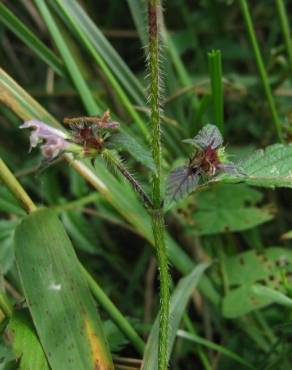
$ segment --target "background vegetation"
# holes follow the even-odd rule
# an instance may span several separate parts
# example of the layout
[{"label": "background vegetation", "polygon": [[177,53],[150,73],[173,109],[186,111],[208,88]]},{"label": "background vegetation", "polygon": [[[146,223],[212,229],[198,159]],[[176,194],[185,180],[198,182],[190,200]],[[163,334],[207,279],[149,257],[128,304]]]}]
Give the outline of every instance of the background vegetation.
[{"label": "background vegetation", "polygon": [[[17,129],[24,120],[35,118],[59,128],[65,116],[100,115],[109,108],[115,121],[119,121],[124,135],[117,148],[126,165],[150,195],[153,165],[149,143],[150,133],[146,62],[148,39],[145,2],[141,0],[115,1],[31,0],[15,2],[0,1],[1,58],[0,83],[1,134],[0,139],[1,175],[10,189],[21,189],[5,165],[9,167],[33,201],[21,200],[26,204],[51,209],[34,212],[27,219],[23,209],[4,184],[0,186],[1,341],[0,348],[0,369],[106,369],[111,368],[111,355],[116,369],[138,369],[144,357],[144,369],[156,369],[157,363],[159,287],[150,218],[131,186],[99,158],[93,166],[89,160],[74,163],[68,158],[40,172],[41,153],[36,149],[29,153],[28,133]],[[203,0],[195,2],[169,0],[164,2],[164,21],[161,37],[165,45],[160,63],[163,74],[162,155],[162,173],[165,180],[170,170],[183,163],[191,154],[191,148],[181,140],[192,137],[208,122],[214,123],[221,129],[231,160],[244,168],[249,177],[241,183],[232,178],[212,183],[171,207],[166,214],[166,237],[172,281],[168,349],[171,369],[291,369],[291,363],[291,236],[291,192],[292,182],[291,116],[292,50],[289,27],[291,2],[279,0],[251,1]],[[54,300],[58,285],[62,287],[62,295]],[[95,310],[95,302],[99,305],[100,319]],[[267,146],[266,152],[254,152]],[[55,218],[56,211],[63,224]],[[78,257],[72,251],[71,241]]]}]

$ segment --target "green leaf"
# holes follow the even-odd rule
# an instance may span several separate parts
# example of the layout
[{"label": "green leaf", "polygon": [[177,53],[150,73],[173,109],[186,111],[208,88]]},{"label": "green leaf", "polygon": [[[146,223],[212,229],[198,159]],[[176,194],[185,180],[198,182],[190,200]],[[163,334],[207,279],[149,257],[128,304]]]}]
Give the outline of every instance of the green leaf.
[{"label": "green leaf", "polygon": [[257,296],[262,297],[269,299],[270,299],[275,303],[288,307],[292,307],[292,299],[287,296],[281,292],[271,288],[258,284],[257,284],[253,286],[253,291]]},{"label": "green leaf", "polygon": [[67,370],[71,368],[82,370],[95,370],[98,366],[102,369],[114,369],[104,337],[99,317],[90,292],[71,243],[61,223],[54,212],[45,208],[34,212],[25,218],[17,228],[15,234],[15,254],[19,273],[23,289],[36,329],[52,370]]},{"label": "green leaf", "polygon": [[225,259],[225,268],[229,283],[231,286],[244,284],[247,283],[253,283],[261,281],[265,281],[266,284],[271,283],[277,284],[281,271],[289,271],[292,266],[292,250],[276,247],[270,247],[261,252],[253,250],[248,251],[232,256],[227,256]]},{"label": "green leaf", "polygon": [[252,284],[246,284],[242,285],[238,288],[230,291],[226,294],[223,300],[223,306],[222,308],[223,312],[223,316],[227,318],[236,318],[244,315],[254,310],[264,307],[273,302],[272,298],[265,296],[261,296],[257,295]]},{"label": "green leaf", "polygon": [[232,318],[238,317],[265,306],[274,302],[289,304],[290,299],[283,294],[284,276],[291,273],[292,263],[292,251],[283,248],[271,247],[259,252],[253,250],[242,253],[235,256],[226,257],[225,262],[225,270],[229,284],[232,288],[226,295],[223,300],[223,313],[225,317]]},{"label": "green leaf", "polygon": [[16,365],[15,356],[13,352],[13,350],[10,345],[9,347],[8,345],[3,337],[3,335],[0,340],[0,370],[11,370],[15,369],[15,363]]},{"label": "green leaf", "polygon": [[224,185],[213,187],[198,194],[195,200],[197,210],[190,216],[190,222],[195,231],[202,235],[207,235],[225,232],[240,231],[255,227],[274,218],[269,208],[260,207],[256,207],[256,203],[262,199],[261,193],[242,184],[237,185]]},{"label": "green leaf", "polygon": [[269,146],[263,150],[258,150],[247,159],[240,164],[240,169],[246,177],[227,174],[220,176],[216,179],[217,181],[221,180],[226,181],[236,182],[240,181],[250,185],[275,188],[273,187],[285,187],[292,188],[292,145],[276,144]]},{"label": "green leaf", "polygon": [[264,307],[270,304],[275,303],[288,307],[292,307],[292,299],[290,298],[280,291],[269,287],[258,284],[247,284],[249,283],[243,285],[238,288],[228,292],[223,301],[223,315],[227,318],[236,318],[244,315],[250,312]]},{"label": "green leaf", "polygon": [[[170,305],[169,324],[168,353],[168,359],[169,359],[174,343],[182,316],[186,308],[189,299],[192,293],[206,269],[210,266],[210,263],[201,263],[195,267],[190,274],[180,280],[175,289],[171,297]],[[145,353],[144,353],[142,370],[156,370],[158,365],[158,344],[159,322],[159,315],[153,324],[146,346]]]},{"label": "green leaf", "polygon": [[12,337],[12,346],[16,357],[20,359],[20,370],[49,370],[49,368],[45,354],[29,318],[26,312],[22,311],[15,311],[11,318],[8,326],[8,330]]}]

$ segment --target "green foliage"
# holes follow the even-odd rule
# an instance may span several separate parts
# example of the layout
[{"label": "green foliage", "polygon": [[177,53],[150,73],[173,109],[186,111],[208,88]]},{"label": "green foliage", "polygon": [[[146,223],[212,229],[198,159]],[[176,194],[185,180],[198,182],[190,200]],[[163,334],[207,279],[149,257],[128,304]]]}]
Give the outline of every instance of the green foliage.
[{"label": "green foliage", "polygon": [[290,294],[288,289],[292,263],[292,253],[285,248],[266,248],[264,252],[249,251],[227,258],[225,262],[225,267],[229,285],[233,288],[225,295],[223,302],[223,313],[225,317],[234,318],[241,316],[249,312],[263,307],[274,302],[277,303],[290,305],[291,299],[282,294],[283,292]]},{"label": "green foliage", "polygon": [[2,274],[6,274],[11,268],[14,262],[13,242],[13,238],[15,229],[19,222],[18,220],[0,220],[0,241],[1,245],[0,254],[0,260],[1,272]]},{"label": "green foliage", "polygon": [[27,302],[40,340],[52,369],[66,369],[70,366],[80,369],[94,369],[97,365],[112,368],[110,357],[95,307],[86,282],[81,272],[75,253],[68,237],[62,225],[53,211],[44,209],[36,211],[31,215],[26,217],[16,229],[15,238],[15,254],[20,277]]},{"label": "green foliage", "polygon": [[[157,201],[155,206],[167,209],[165,240],[170,261],[176,302],[170,318],[170,335],[164,364],[170,359],[170,369],[230,370],[236,368],[277,369],[289,370],[291,366],[291,257],[290,190],[292,181],[291,118],[291,41],[288,6],[284,1],[266,2],[239,1],[163,2],[161,39],[166,47],[151,67],[157,67],[159,61],[164,73],[163,90],[155,68],[150,69],[152,114],[146,105],[145,58],[149,51],[145,1],[108,2],[106,7],[97,8],[92,0],[8,2],[0,5],[0,102],[1,118],[0,155],[22,185],[16,189],[0,168],[0,257],[1,319],[0,370],[38,367],[33,361],[43,350],[48,356],[48,346],[56,346],[54,368],[80,368],[78,349],[82,356],[90,357],[88,340],[78,334],[84,301],[90,304],[94,330],[101,327],[90,293],[100,306],[105,334],[117,359],[116,367],[140,367],[140,360],[128,357],[151,358],[151,370],[157,366],[159,296],[151,253],[155,253],[151,224],[152,199],[144,208],[143,193],[150,198],[152,181],[164,183],[170,170],[178,167],[186,180],[183,195]],[[41,157],[37,148],[28,154],[28,134],[17,129],[22,120],[37,119],[59,128],[64,117],[98,115],[109,109],[120,130],[107,148],[116,168],[120,165],[129,173],[121,179],[122,170],[110,171],[103,159],[75,161],[68,155],[41,173],[37,169]],[[214,125],[224,131],[225,157],[222,146],[218,152],[221,166],[209,156],[201,166],[205,169],[192,178],[187,170],[190,161],[202,147],[202,141],[192,139],[204,128],[214,129]],[[42,228],[34,226],[27,236],[18,235],[17,260],[21,272],[20,281],[16,268],[12,242],[15,229],[22,229],[27,222],[49,211],[40,211],[26,218],[22,205],[29,211],[33,209],[19,193],[23,187],[36,206],[53,208],[60,216],[71,239],[81,264],[77,260],[59,222],[44,218]],[[57,303],[47,290],[49,266],[55,266],[66,292]],[[5,329],[14,303],[30,307],[31,316],[15,310],[10,325],[16,328],[14,339]],[[151,155],[149,113],[156,124],[160,114],[161,123],[155,130],[155,162],[159,168],[157,172]],[[190,277],[203,260],[213,262],[198,281]],[[74,363],[65,362],[74,353],[64,346],[75,337]],[[161,211],[155,237],[162,239],[163,216]],[[76,289],[72,292],[66,284],[69,274]],[[148,333],[146,353],[142,336]],[[29,242],[44,234],[40,243]],[[47,319],[47,309],[57,320]],[[185,309],[191,294],[190,309]],[[28,299],[33,292],[33,305]],[[179,276],[191,274],[184,280]],[[157,97],[160,92],[160,107]]]},{"label": "green foliage", "polygon": [[259,207],[255,206],[262,200],[262,194],[255,190],[243,184],[231,185],[222,185],[216,185],[209,189],[201,192],[194,196],[188,203],[189,211],[183,214],[183,208],[177,208],[176,211],[181,220],[187,228],[190,233],[205,235],[246,230],[266,222],[272,219],[273,215],[271,211],[268,207]]},{"label": "green foliage", "polygon": [[273,144],[264,149],[258,150],[240,164],[240,168],[245,177],[241,177],[229,175],[224,175],[223,180],[229,181],[242,181],[250,185],[265,187],[285,187],[292,188],[292,163],[291,159],[292,155],[292,145]]},{"label": "green foliage", "polygon": [[27,312],[23,311],[15,311],[12,316],[8,326],[8,330],[12,338],[12,345],[16,358],[20,361],[20,370],[49,370],[49,366],[45,355],[42,347],[32,325],[30,318]]}]

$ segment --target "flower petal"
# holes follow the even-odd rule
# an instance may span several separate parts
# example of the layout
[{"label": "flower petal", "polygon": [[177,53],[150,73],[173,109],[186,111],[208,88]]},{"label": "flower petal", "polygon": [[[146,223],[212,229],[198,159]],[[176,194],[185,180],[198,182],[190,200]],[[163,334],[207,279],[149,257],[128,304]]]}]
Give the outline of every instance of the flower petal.
[{"label": "flower petal", "polygon": [[37,136],[44,139],[51,136],[56,136],[60,137],[64,139],[69,139],[69,136],[64,132],[58,129],[52,127],[39,120],[28,120],[23,123],[20,127],[21,129],[26,128],[33,128]]},{"label": "flower petal", "polygon": [[32,128],[33,130],[30,136],[30,150],[38,145],[39,143],[44,142],[41,148],[43,156],[48,159],[53,159],[57,157],[61,153],[67,149],[70,144],[66,139],[70,139],[68,135],[62,131],[54,128],[46,124],[41,121],[35,120],[30,120],[23,123],[20,127],[21,129],[26,128]]}]

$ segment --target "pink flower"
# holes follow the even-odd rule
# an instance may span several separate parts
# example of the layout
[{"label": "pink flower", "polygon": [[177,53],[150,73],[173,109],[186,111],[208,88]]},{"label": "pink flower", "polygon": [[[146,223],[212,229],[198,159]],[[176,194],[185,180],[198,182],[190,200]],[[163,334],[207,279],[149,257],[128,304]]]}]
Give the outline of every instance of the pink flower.
[{"label": "pink flower", "polygon": [[43,156],[47,159],[54,159],[68,149],[73,144],[69,142],[70,137],[62,131],[54,128],[40,121],[36,120],[30,120],[23,123],[20,127],[21,129],[26,128],[32,128],[33,130],[30,136],[30,150],[35,147],[40,143],[42,143],[41,148]]}]

